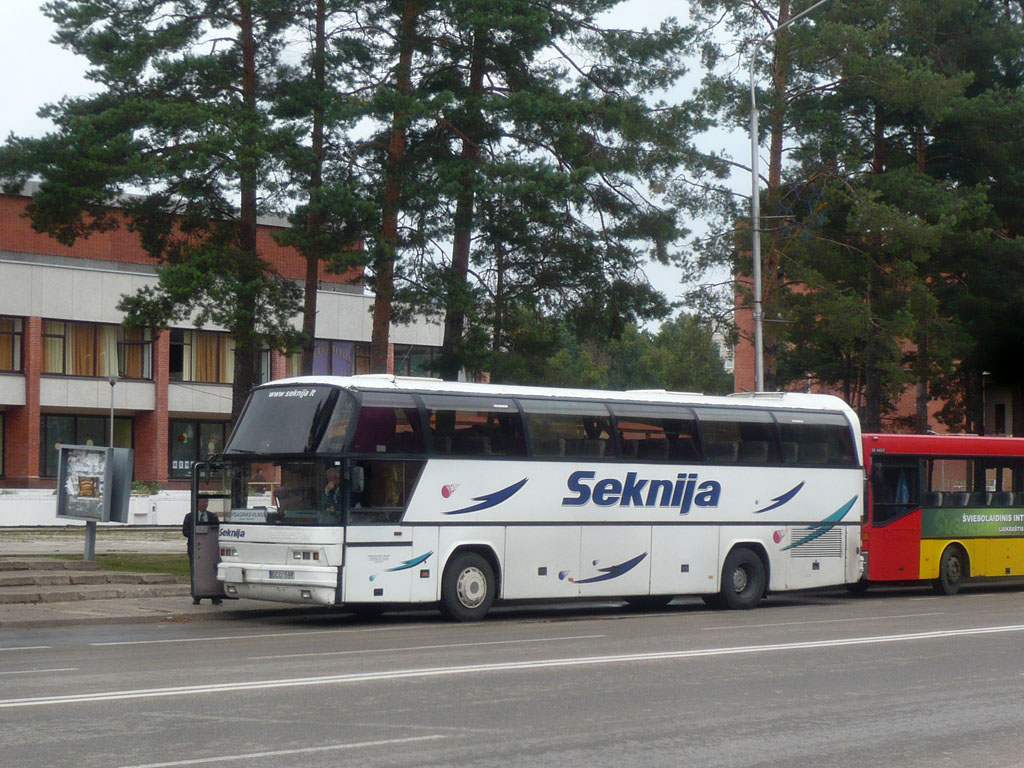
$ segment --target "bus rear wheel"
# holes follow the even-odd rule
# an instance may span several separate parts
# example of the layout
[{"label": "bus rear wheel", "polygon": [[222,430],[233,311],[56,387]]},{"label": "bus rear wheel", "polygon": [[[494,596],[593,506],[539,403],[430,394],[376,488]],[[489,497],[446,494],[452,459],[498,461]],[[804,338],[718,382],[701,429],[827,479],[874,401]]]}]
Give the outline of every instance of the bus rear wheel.
[{"label": "bus rear wheel", "polygon": [[722,575],[722,581],[719,595],[721,604],[731,609],[745,610],[755,607],[760,601],[765,591],[766,577],[765,567],[760,557],[750,549],[743,547],[737,547],[731,551],[725,560]]},{"label": "bus rear wheel", "polygon": [[966,557],[965,553],[957,546],[950,546],[945,549],[941,557],[939,567],[939,577],[932,581],[933,590],[939,594],[946,595],[954,595],[958,593],[968,572]]},{"label": "bus rear wheel", "polygon": [[464,552],[454,556],[446,566],[442,579],[441,606],[444,613],[454,620],[465,622],[480,620],[485,616],[492,604],[495,596],[495,580],[492,568],[485,558],[474,552]]}]

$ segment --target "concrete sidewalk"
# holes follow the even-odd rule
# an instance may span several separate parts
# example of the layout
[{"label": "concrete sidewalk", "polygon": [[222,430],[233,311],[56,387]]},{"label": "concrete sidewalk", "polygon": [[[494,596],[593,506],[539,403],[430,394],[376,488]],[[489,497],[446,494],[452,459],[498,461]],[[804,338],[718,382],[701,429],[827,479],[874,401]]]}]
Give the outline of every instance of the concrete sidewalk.
[{"label": "concrete sidewalk", "polygon": [[[261,601],[224,599],[222,605],[214,605],[204,599],[200,605],[194,605],[185,584],[182,594],[172,596],[69,600],[58,602],[0,603],[0,629],[24,629],[105,623],[219,621],[283,615],[321,615],[338,609],[299,606]],[[0,528],[0,557],[38,556],[59,558],[71,555],[81,556],[84,550],[85,530],[80,527],[61,528]],[[187,556],[185,540],[179,530],[166,528],[102,528],[97,532],[96,554],[127,552],[161,554],[180,553],[183,558]]]}]

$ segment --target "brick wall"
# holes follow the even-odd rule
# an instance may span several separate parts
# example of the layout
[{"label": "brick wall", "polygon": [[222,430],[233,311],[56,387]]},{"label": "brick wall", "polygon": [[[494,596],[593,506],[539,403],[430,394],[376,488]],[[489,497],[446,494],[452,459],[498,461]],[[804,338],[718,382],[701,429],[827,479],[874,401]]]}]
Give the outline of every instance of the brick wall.
[{"label": "brick wall", "polygon": [[[72,247],[64,246],[47,235],[35,232],[25,214],[29,198],[22,196],[0,195],[0,249],[12,252],[101,260],[123,263],[154,265],[155,261],[143,250],[137,234],[129,230],[123,217],[115,213],[119,226],[112,231],[95,233],[86,238],[80,238]],[[266,260],[283,276],[298,280],[305,280],[305,260],[295,249],[279,245],[272,236],[283,228],[262,225],[259,229],[257,241],[261,256]],[[331,274],[322,263],[320,269],[320,280],[325,283],[338,284],[351,284],[359,282],[363,270],[355,269],[343,274]],[[353,248],[362,247],[358,242]]]},{"label": "brick wall", "polygon": [[40,378],[42,362],[42,322],[40,318],[30,317],[24,320],[23,332],[26,405],[7,408],[5,419],[5,477],[13,483],[24,487],[39,487],[40,433]]}]

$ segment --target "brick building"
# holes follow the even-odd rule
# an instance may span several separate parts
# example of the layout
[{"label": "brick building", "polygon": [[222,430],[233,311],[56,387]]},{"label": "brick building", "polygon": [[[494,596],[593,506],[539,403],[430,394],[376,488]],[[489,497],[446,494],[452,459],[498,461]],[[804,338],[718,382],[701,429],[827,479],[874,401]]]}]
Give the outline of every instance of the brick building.
[{"label": "brick building", "polygon": [[[125,227],[85,238],[70,248],[34,231],[24,214],[29,196],[0,195],[0,488],[54,488],[59,443],[108,445],[112,397],[114,445],[134,448],[134,480],[159,483],[166,488],[186,488],[190,462],[223,448],[230,417],[233,346],[227,334],[217,327],[196,328],[187,323],[158,333],[121,327],[122,313],[115,308],[121,296],[156,282],[155,262],[144,253],[136,235]],[[322,269],[318,300],[315,373],[364,373],[368,368],[372,297],[365,296],[358,271],[337,276]],[[441,344],[442,328],[437,324],[419,323],[393,327],[388,369],[397,374],[421,373]],[[303,281],[306,263],[295,250],[278,245],[272,236],[286,221],[261,220],[259,239],[260,252],[283,276]],[[266,349],[261,356],[261,379],[269,380],[297,373],[297,357]]]},{"label": "brick building", "polygon": [[[1021,434],[1021,426],[1024,422],[1024,410],[1012,387],[999,385],[986,380],[983,394],[985,435],[1015,436]],[[743,292],[737,292],[735,300],[735,320],[739,333],[739,339],[733,350],[734,392],[752,392],[756,390],[755,353],[753,341],[754,329],[752,307],[747,304]],[[896,410],[898,416],[909,417],[916,412],[917,391],[909,386],[902,394]],[[950,429],[934,417],[942,407],[944,402],[932,398],[928,404],[930,429],[937,433],[947,433]],[[786,389],[832,394],[838,394],[813,382],[807,385],[796,383]],[[749,287],[751,282],[741,279]],[[856,403],[849,404],[856,408]]]}]

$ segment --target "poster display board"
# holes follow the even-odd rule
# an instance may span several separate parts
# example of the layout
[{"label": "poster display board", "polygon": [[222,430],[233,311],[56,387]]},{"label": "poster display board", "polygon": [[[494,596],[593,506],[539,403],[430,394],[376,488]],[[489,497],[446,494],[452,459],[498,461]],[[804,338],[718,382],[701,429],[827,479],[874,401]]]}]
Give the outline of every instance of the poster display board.
[{"label": "poster display board", "polygon": [[96,522],[127,522],[131,489],[132,449],[74,445],[60,445],[59,456],[57,518],[70,518]]}]

